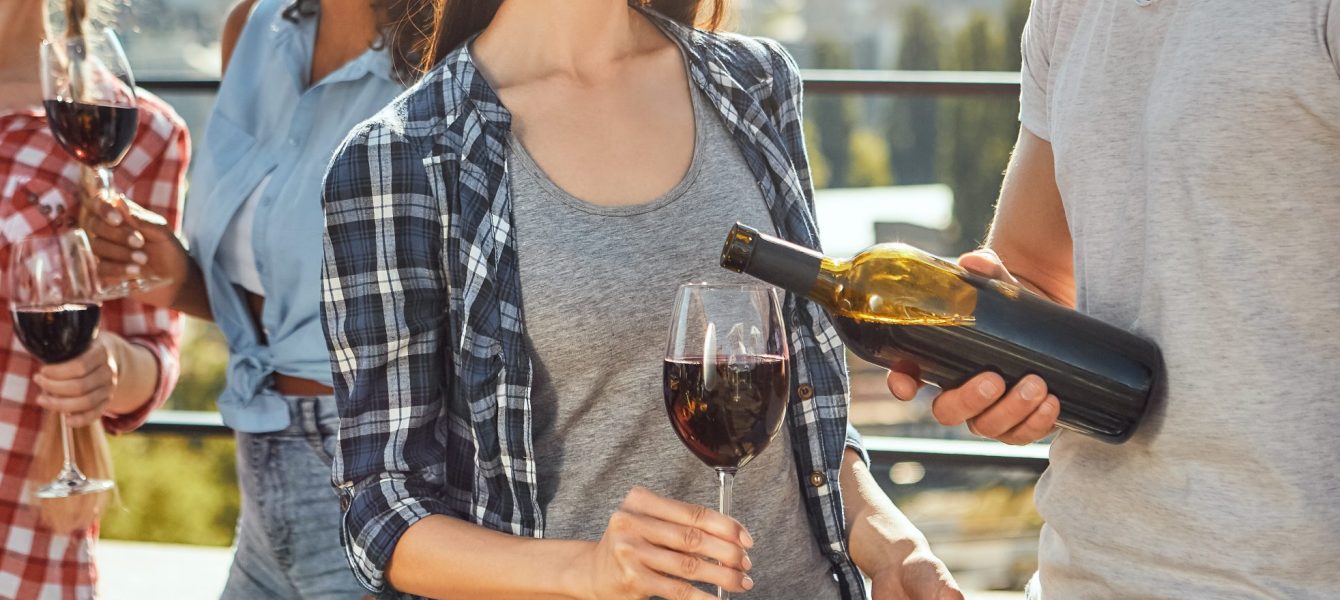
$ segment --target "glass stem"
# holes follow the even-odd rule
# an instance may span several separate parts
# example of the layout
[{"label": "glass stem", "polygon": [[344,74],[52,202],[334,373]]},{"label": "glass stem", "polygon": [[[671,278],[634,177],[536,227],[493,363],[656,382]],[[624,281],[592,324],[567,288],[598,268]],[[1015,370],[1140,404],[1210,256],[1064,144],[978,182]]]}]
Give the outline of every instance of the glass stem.
[{"label": "glass stem", "polygon": [[96,171],[101,183],[103,191],[109,202],[113,200],[113,174],[111,169],[106,167],[98,167]]},{"label": "glass stem", "polygon": [[[733,491],[736,469],[718,469],[717,471],[719,482],[719,512],[730,517],[733,507]],[[730,596],[730,592],[718,587],[717,592],[717,596],[719,600],[729,600]]]},{"label": "glass stem", "polygon": [[78,473],[78,469],[75,465],[73,458],[73,446],[69,429],[65,412],[59,412],[58,415],[62,441],[63,459],[63,466],[62,470],[64,474],[69,474]]}]

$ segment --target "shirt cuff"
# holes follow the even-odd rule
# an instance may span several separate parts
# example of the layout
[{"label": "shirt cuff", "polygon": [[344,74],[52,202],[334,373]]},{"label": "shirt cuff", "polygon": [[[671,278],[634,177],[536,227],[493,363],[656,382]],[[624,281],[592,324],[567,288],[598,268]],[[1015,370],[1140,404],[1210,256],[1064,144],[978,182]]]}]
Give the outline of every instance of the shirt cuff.
[{"label": "shirt cuff", "polygon": [[847,425],[845,447],[856,451],[863,463],[868,466],[870,465],[870,458],[864,446],[863,438],[855,426],[850,424]]},{"label": "shirt cuff", "polygon": [[103,428],[109,433],[116,434],[130,432],[140,427],[147,421],[150,414],[165,403],[175,385],[179,372],[176,360],[172,353],[150,341],[128,338],[126,342],[147,349],[157,364],[159,375],[150,398],[138,408],[130,413],[120,415],[104,413],[102,419]]},{"label": "shirt cuff", "polygon": [[342,504],[346,509],[342,525],[346,555],[356,577],[365,588],[382,598],[399,598],[387,581],[385,572],[399,540],[410,527],[428,516],[455,514],[445,502],[432,497],[408,495],[402,497],[392,490],[404,491],[403,481],[386,478],[377,485],[370,486],[358,493],[349,488],[337,488]]}]

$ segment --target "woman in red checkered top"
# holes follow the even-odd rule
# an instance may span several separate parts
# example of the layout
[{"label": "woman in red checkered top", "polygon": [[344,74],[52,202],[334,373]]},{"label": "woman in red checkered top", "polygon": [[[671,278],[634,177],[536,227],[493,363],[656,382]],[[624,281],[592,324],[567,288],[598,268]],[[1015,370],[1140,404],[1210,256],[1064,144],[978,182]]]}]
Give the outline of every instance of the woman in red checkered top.
[{"label": "woman in red checkered top", "polygon": [[[53,478],[61,463],[55,411],[65,412],[74,431],[77,461],[88,475],[106,477],[111,473],[103,430],[115,433],[134,429],[167,397],[175,383],[181,321],[177,313],[121,299],[103,305],[101,332],[86,354],[63,364],[43,366],[16,341],[10,319],[0,317],[0,543],[0,599],[92,598],[95,594],[93,555],[97,516],[107,493],[60,500],[37,500],[32,494],[40,484]],[[39,45],[46,30],[45,0],[7,0],[0,3],[0,265],[7,264],[12,243],[24,237],[73,227],[79,215],[83,168],[58,145],[45,122],[39,73]],[[142,92],[139,98],[139,128],[134,144],[115,172],[115,187],[176,225],[189,150],[188,134],[180,118],[162,101]],[[0,297],[0,310],[8,314],[8,297]],[[90,6],[104,0],[86,0]]]}]

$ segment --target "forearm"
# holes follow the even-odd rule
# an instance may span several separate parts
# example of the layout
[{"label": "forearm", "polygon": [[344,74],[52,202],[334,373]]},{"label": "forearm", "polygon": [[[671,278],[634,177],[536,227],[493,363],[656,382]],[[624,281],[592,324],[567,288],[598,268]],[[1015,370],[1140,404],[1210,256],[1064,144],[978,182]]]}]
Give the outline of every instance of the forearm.
[{"label": "forearm", "polygon": [[172,299],[170,303],[171,308],[187,315],[207,321],[213,320],[203,273],[194,260],[188,260],[185,279]]},{"label": "forearm", "polygon": [[479,598],[506,599],[562,599],[579,598],[583,583],[576,579],[584,570],[577,565],[595,544],[588,542],[537,539],[504,534],[450,517],[435,514],[423,519],[408,528],[397,544],[386,572],[391,585],[401,592],[445,600]]},{"label": "forearm", "polygon": [[161,377],[159,361],[150,349],[142,345],[130,342],[115,333],[102,332],[103,340],[116,363],[118,372],[117,385],[104,412],[116,415],[128,415],[137,411],[153,398]]},{"label": "forearm", "polygon": [[907,519],[882,490],[855,450],[849,448],[845,451],[842,469],[840,474],[845,512],[847,518],[849,551],[855,564],[867,574],[880,572],[891,563],[901,563],[904,558],[918,549],[925,548],[928,544],[923,534]]},{"label": "forearm", "polygon": [[1056,180],[1051,144],[1021,127],[1018,140],[1006,171],[996,212],[986,246],[996,253],[1010,274],[1036,292],[1062,305],[1073,307],[1075,303],[1075,285],[1072,255],[1073,245],[1063,201]]}]

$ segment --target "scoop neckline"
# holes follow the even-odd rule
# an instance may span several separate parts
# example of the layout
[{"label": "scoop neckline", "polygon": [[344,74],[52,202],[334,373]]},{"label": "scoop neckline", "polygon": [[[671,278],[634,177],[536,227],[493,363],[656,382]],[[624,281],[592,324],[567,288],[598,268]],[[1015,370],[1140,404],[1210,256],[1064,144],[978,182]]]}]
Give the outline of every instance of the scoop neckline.
[{"label": "scoop neckline", "polygon": [[[701,171],[707,136],[706,132],[704,99],[699,97],[700,93],[690,77],[688,84],[694,128],[694,141],[690,165],[678,182],[667,191],[648,201],[630,205],[607,206],[590,202],[569,192],[557,184],[536,161],[513,131],[508,132],[507,138],[514,157],[521,161],[523,168],[533,174],[531,178],[548,193],[566,205],[586,213],[603,216],[634,216],[656,211],[673,203],[685,195],[697,180]],[[688,57],[684,57],[686,70]]]}]

